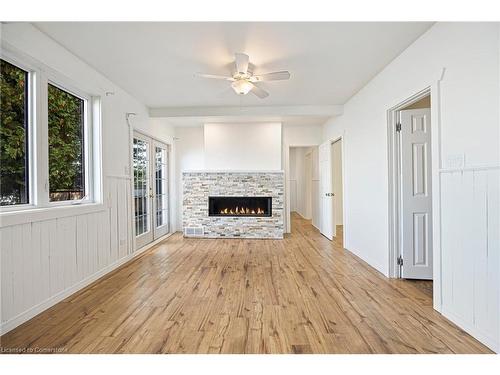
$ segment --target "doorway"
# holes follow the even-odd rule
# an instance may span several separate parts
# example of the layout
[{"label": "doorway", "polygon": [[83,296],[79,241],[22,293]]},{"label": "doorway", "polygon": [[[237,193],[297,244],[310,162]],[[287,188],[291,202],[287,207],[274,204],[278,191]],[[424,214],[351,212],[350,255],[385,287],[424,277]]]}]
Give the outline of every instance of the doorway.
[{"label": "doorway", "polygon": [[320,233],[330,240],[342,240],[342,247],[344,242],[344,190],[343,186],[344,176],[343,160],[344,158],[343,136],[327,141],[319,146],[319,165],[320,187]]},{"label": "doorway", "polygon": [[391,153],[393,157],[392,173],[391,177],[394,209],[393,213],[394,245],[391,254],[391,263],[395,265],[393,276],[406,279],[425,280],[433,280],[433,241],[432,218],[432,166],[431,143],[431,102],[430,93],[426,91],[403,104],[393,110],[393,140]]},{"label": "doorway", "polygon": [[169,146],[143,134],[135,131],[133,138],[133,153],[132,157],[133,165],[133,189],[134,211],[134,223],[136,250],[169,233],[170,229],[169,215],[169,199],[170,153]]},{"label": "doorway", "polygon": [[[289,170],[288,179],[290,195],[290,208],[291,218],[296,217],[304,219],[317,228],[319,225],[319,202],[318,198],[319,190],[319,182],[317,174],[318,152],[317,146],[308,147],[304,146],[292,147],[289,148]],[[294,232],[294,227],[293,220],[291,220],[291,231]]]},{"label": "doorway", "polygon": [[334,225],[333,232],[337,240],[341,240],[343,237],[343,226],[344,222],[343,213],[343,181],[342,142],[342,138],[341,138],[331,143],[332,190],[333,195],[332,198],[332,210],[334,210],[332,225]]}]

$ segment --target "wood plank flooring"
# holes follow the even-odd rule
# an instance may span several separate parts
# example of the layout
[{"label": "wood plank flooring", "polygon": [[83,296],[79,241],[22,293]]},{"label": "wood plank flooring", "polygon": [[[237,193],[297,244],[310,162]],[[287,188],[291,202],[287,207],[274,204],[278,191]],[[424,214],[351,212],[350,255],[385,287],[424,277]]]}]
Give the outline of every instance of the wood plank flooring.
[{"label": "wood plank flooring", "polygon": [[388,279],[343,248],[340,240],[329,242],[309,222],[293,215],[293,233],[282,240],[184,239],[180,233],[174,235],[140,257],[41,314],[0,338],[2,348],[37,348],[46,352],[59,351],[69,353],[491,353],[487,348],[433,310],[429,284]]}]

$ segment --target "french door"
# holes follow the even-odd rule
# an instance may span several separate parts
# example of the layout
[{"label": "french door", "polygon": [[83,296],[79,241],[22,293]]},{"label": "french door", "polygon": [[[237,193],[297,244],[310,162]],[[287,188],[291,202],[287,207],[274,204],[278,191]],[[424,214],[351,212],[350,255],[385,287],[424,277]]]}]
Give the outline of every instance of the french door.
[{"label": "french door", "polygon": [[162,236],[169,232],[169,146],[137,132],[134,132],[133,143],[133,178],[134,222],[136,241],[136,248],[140,248]]}]

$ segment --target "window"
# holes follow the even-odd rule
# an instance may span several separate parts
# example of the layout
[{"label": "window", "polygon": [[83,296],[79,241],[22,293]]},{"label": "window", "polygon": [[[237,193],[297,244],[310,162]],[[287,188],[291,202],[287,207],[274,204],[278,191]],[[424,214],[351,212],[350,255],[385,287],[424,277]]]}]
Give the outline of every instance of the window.
[{"label": "window", "polygon": [[55,73],[48,67],[27,57],[1,48],[0,75],[0,213],[20,211],[25,209],[44,208],[71,204],[98,203],[102,195],[99,140],[100,112],[100,99],[86,94],[65,78]]},{"label": "window", "polygon": [[0,171],[0,205],[3,206],[29,204],[29,157],[28,104],[28,72],[4,60],[0,60]]},{"label": "window", "polygon": [[85,101],[82,99],[51,84],[48,84],[48,132],[49,154],[49,201],[58,201],[81,200],[86,196],[85,186],[85,147],[84,143]]}]

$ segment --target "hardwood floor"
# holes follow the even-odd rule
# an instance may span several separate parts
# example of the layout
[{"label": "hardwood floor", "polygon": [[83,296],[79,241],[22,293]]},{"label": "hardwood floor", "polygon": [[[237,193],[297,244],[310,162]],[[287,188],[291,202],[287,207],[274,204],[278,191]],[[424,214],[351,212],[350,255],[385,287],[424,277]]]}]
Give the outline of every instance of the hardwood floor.
[{"label": "hardwood floor", "polygon": [[293,233],[282,240],[219,240],[185,239],[179,234],[175,234],[139,258],[51,308],[0,338],[2,348],[40,348],[47,352],[55,351],[75,353],[470,353],[491,353],[487,348],[433,310],[428,290],[412,282],[388,279],[347,251],[343,250],[340,241],[330,242],[306,221],[293,215]]}]

